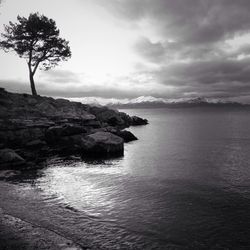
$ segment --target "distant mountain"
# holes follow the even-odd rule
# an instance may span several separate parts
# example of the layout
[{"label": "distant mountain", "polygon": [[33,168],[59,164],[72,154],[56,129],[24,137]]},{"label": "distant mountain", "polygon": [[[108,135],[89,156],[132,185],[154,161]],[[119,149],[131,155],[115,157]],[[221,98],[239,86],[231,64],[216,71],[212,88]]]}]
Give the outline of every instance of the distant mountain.
[{"label": "distant mountain", "polygon": [[250,107],[250,105],[248,104],[243,104],[236,102],[227,101],[218,99],[209,99],[204,97],[190,98],[170,99],[158,98],[151,96],[141,96],[139,97],[134,99],[122,101],[120,103],[119,101],[111,102],[107,103],[106,105],[113,108],[124,109],[129,108],[127,109],[136,108],[169,108],[202,107]]}]

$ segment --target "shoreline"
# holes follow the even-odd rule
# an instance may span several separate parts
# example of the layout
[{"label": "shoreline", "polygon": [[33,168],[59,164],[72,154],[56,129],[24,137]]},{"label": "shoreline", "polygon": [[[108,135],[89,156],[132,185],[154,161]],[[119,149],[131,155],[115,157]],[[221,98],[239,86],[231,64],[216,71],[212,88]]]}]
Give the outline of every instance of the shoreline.
[{"label": "shoreline", "polygon": [[36,214],[34,207],[32,209],[32,200],[27,199],[18,193],[18,185],[8,182],[8,180],[0,180],[1,193],[0,196],[0,250],[31,250],[36,249],[69,250],[75,250],[88,249],[88,248],[75,242],[69,237],[59,231],[42,224],[38,218],[40,213],[37,210],[37,216],[33,216]]},{"label": "shoreline", "polygon": [[54,99],[50,97],[33,96],[26,94],[18,94],[8,92],[1,88],[0,90],[0,169],[12,167],[16,169],[27,166],[31,168],[37,164],[45,161],[48,157],[57,155],[74,156],[80,156],[83,158],[106,158],[124,156],[124,143],[136,140],[138,138],[129,131],[125,129],[131,126],[136,126],[149,124],[147,120],[136,116],[130,116],[125,113],[110,109],[104,106],[93,106],[76,102],[71,102],[65,99]]},{"label": "shoreline", "polygon": [[[47,203],[42,197],[42,192],[38,189],[25,184],[20,185],[0,180],[0,208],[2,212],[0,214],[0,240],[5,239],[4,245],[0,245],[0,250],[32,250],[36,249],[40,250],[44,249],[61,250],[100,249],[106,250],[117,249],[138,249],[139,246],[143,248],[150,245],[149,239],[145,236],[142,236],[131,239],[131,231],[119,225],[103,222],[89,215],[83,211],[73,210],[63,203],[57,204]],[[123,237],[113,237],[116,235],[123,235]],[[38,244],[42,243],[38,248],[34,248]],[[78,223],[78,218],[81,218],[81,223]]]},{"label": "shoreline", "polygon": [[[84,235],[81,242],[75,238],[66,229],[65,232],[61,226],[64,222],[57,217],[57,210],[48,212],[49,210],[45,203],[41,198],[41,194],[36,192],[38,190],[31,190],[27,194],[19,193],[19,186],[16,184],[8,182],[8,180],[0,180],[0,186],[1,190],[0,199],[0,250],[32,250],[36,249],[71,250],[92,249],[88,247],[87,240]],[[53,221],[57,221],[57,225],[53,225]],[[58,205],[57,209],[61,209]],[[52,213],[54,217],[51,216]]]},{"label": "shoreline", "polygon": [[57,249],[65,250],[69,249],[71,250],[75,250],[88,249],[78,245],[71,240],[62,235],[58,234],[58,232],[53,231],[31,223],[9,214],[5,212],[0,208],[0,249],[7,250],[14,250],[18,249],[21,250],[44,249],[59,250]]}]

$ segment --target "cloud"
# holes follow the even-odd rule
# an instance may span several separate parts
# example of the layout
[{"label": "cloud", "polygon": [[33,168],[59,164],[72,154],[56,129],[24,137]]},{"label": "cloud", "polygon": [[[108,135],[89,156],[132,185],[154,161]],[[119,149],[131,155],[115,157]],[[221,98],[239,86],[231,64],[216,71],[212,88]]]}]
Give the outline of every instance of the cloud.
[{"label": "cloud", "polygon": [[[148,86],[146,78],[148,76],[138,75],[134,76],[128,77],[121,77],[116,79],[111,84],[110,82],[99,84],[86,83],[78,84],[64,84],[53,82],[55,83],[40,81],[36,81],[36,88],[39,95],[43,95],[57,97],[64,97],[68,98],[81,97],[91,97],[114,98],[135,98],[141,95],[148,95],[152,94],[156,96],[161,96],[168,93],[169,91],[168,87],[154,85]],[[12,80],[8,80],[0,79],[0,87],[4,88],[8,91],[22,93],[31,93],[30,89],[30,85],[28,81]],[[122,84],[115,84],[116,81],[120,81]],[[129,88],[128,84],[131,86]]]},{"label": "cloud", "polygon": [[240,32],[249,31],[250,25],[250,18],[249,14],[250,2],[247,0],[185,0],[153,0],[130,0],[120,1],[114,0],[106,1],[100,0],[97,2],[104,4],[115,14],[131,22],[138,23],[147,20],[158,29],[160,33],[171,38],[178,42],[195,44],[216,42],[225,38],[226,37],[231,37]]},{"label": "cloud", "polygon": [[[100,0],[96,0],[99,4],[103,4],[112,14],[123,20],[127,23],[133,24],[139,30],[141,29],[148,34],[135,45],[137,52],[150,61],[161,62],[164,56],[166,62],[170,60],[182,59],[191,59],[195,60],[210,57],[217,57],[225,55],[225,42],[229,39],[248,33],[250,30],[250,14],[249,16],[250,2],[247,0],[176,0],[126,0],[122,1],[112,0],[108,1]],[[151,35],[156,42],[152,43]]]},{"label": "cloud", "polygon": [[[173,98],[196,95],[213,97],[229,97],[236,98],[240,96],[250,96],[250,17],[249,13],[250,5],[250,0],[109,0],[90,0],[89,4],[97,3],[102,5],[112,17],[112,21],[127,35],[128,28],[131,35],[128,51],[132,50],[136,55],[132,53],[127,55],[134,65],[133,69],[121,73],[110,76],[103,74],[98,75],[98,67],[93,66],[93,76],[89,77],[88,72],[84,75],[67,70],[53,70],[41,73],[37,76],[37,89],[40,94],[56,96],[75,97],[93,96],[107,98],[132,98],[144,95],[152,95],[156,97]],[[3,84],[9,88],[24,89],[29,92],[29,83],[13,81],[9,84]],[[94,58],[90,53],[89,57],[95,63],[100,58],[105,58],[104,62],[108,64],[112,53],[101,53]],[[115,35],[111,34],[110,44],[104,44],[99,51],[107,51],[107,45],[113,46],[112,39],[116,42]],[[124,60],[117,50],[115,57],[116,62]],[[106,34],[105,25],[102,33]],[[97,43],[93,39],[93,47]],[[86,66],[91,60],[85,62]],[[115,72],[115,63],[113,67]]]},{"label": "cloud", "polygon": [[196,93],[197,96],[216,97],[235,97],[247,94],[249,95],[250,91],[250,58],[246,58],[241,60],[233,59],[223,60],[219,59],[211,60],[197,61],[185,63],[177,63],[164,66],[157,70],[151,72],[158,83],[163,85],[175,87],[175,95],[179,97]]},{"label": "cloud", "polygon": [[[175,96],[196,95],[223,97],[230,96],[234,97],[250,93],[250,46],[248,43],[249,39],[242,39],[241,43],[237,43],[237,38],[246,36],[250,31],[250,17],[249,13],[250,5],[250,1],[246,0],[158,0],[127,0],[121,1],[111,0],[105,7],[118,18],[127,23],[133,24],[136,29],[146,35],[138,40],[134,47],[135,51],[143,58],[146,66],[143,70],[159,85],[173,87],[171,95]],[[149,66],[148,62],[158,65],[157,69]],[[235,45],[230,44],[230,40],[235,40]],[[98,2],[102,4],[107,1],[99,0]]]},{"label": "cloud", "polygon": [[140,55],[148,60],[152,62],[160,62],[164,59],[165,55],[165,50],[163,46],[160,42],[154,43],[152,43],[149,39],[145,37],[141,37],[137,42],[134,47],[135,51]]},{"label": "cloud", "polygon": [[192,84],[194,83],[203,85],[206,84],[216,84],[232,82],[236,82],[250,84],[250,58],[240,60],[235,59],[227,60],[212,60],[195,62],[172,64],[166,67],[162,67],[160,71],[156,72],[158,79],[163,83],[167,83],[173,79],[178,79],[173,83],[175,84],[179,83],[181,85]]},{"label": "cloud", "polygon": [[54,82],[59,83],[79,83],[80,81],[79,74],[73,72],[68,70],[52,70],[48,71],[41,71],[40,76],[41,80],[46,81]]}]

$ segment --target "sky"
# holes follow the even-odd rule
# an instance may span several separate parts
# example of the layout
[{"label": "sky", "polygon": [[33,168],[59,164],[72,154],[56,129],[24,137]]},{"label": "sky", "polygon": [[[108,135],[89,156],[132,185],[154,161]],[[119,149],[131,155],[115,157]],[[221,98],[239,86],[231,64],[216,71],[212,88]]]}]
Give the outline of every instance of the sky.
[{"label": "sky", "polygon": [[[60,32],[60,36],[68,40],[72,51],[71,59],[48,71],[40,71],[35,74],[36,87],[39,94],[48,96],[72,98],[93,97],[100,99],[129,99],[141,96],[151,96],[168,99],[193,97],[224,98],[250,103],[250,0],[119,0],[2,0],[0,7],[0,32],[4,32],[3,25],[16,20],[17,15],[28,17],[30,13],[39,12],[55,20]],[[28,74],[28,68],[25,60],[12,53],[5,53],[0,50],[0,86],[15,92],[30,93]]]}]

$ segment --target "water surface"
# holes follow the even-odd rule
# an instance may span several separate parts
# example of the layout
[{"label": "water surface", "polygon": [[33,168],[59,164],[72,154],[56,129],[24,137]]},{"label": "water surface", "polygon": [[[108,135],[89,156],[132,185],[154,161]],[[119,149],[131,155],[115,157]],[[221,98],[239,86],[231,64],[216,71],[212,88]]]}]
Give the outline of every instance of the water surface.
[{"label": "water surface", "polygon": [[48,166],[42,170],[19,174],[8,179],[15,182],[15,188],[9,188],[9,197],[13,196],[13,204],[18,201],[23,210],[29,209],[30,213],[36,222],[59,231],[83,245],[96,249],[250,249],[250,112],[243,110],[213,109],[209,108],[193,108],[191,109],[154,109],[126,110],[125,112],[149,119],[149,125],[129,128],[140,140],[126,144],[124,157],[115,159],[91,162],[85,162],[63,161],[55,159],[48,161]]}]

